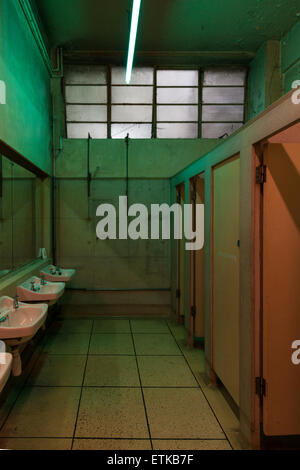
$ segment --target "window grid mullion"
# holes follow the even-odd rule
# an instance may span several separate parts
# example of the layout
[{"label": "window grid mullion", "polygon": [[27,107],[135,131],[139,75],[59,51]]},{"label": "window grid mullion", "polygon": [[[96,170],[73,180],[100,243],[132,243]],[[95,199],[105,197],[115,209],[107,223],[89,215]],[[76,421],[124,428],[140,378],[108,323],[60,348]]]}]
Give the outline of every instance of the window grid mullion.
[{"label": "window grid mullion", "polygon": [[[157,130],[158,124],[198,124],[198,130],[197,134],[199,135],[199,123],[200,119],[199,108],[199,79],[200,71],[198,68],[198,86],[192,85],[169,85],[171,86],[163,85],[157,85],[157,74],[156,77],[156,98],[158,89],[198,89],[198,103],[157,103],[157,99],[155,104],[156,112],[156,123],[155,127],[156,133],[157,138]],[[157,111],[159,106],[181,106],[198,107],[198,120],[196,121],[182,120],[184,121],[175,121],[157,120]],[[156,75],[158,70],[162,70],[157,68],[156,69]],[[168,70],[170,69],[165,69]]]},{"label": "window grid mullion", "polygon": [[202,93],[204,77],[204,72],[201,67],[200,69],[199,67],[198,86],[198,137],[199,139],[202,138]]},{"label": "window grid mullion", "polygon": [[152,138],[157,138],[157,68],[155,65],[154,70],[154,74],[153,93],[153,104],[152,131]]},{"label": "window grid mullion", "polygon": [[111,104],[112,100],[111,77],[111,65],[108,65],[107,68],[107,138],[110,139],[111,139],[111,116],[112,111]]}]

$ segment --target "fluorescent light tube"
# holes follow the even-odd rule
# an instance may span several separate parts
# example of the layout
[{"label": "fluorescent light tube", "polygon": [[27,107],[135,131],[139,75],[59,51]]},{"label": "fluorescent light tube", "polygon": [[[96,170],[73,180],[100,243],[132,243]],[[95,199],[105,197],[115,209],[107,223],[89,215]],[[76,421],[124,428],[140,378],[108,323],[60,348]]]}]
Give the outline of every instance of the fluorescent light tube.
[{"label": "fluorescent light tube", "polygon": [[132,72],[133,62],[135,47],[136,42],[137,30],[139,19],[141,0],[133,0],[133,6],[131,23],[130,36],[127,64],[126,73],[126,83],[129,84],[131,80],[131,76]]}]

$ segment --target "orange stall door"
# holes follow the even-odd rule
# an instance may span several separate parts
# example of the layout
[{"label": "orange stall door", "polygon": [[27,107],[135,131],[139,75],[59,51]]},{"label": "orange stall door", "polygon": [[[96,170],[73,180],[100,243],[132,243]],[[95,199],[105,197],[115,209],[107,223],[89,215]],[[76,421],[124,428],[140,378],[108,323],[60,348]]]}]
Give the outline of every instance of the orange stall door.
[{"label": "orange stall door", "polygon": [[266,382],[266,392],[263,401],[263,431],[268,436],[300,435],[300,365],[292,364],[292,343],[296,340],[300,340],[300,144],[269,144],[264,153],[264,162],[266,166],[266,182],[263,188],[263,317],[263,375]]}]

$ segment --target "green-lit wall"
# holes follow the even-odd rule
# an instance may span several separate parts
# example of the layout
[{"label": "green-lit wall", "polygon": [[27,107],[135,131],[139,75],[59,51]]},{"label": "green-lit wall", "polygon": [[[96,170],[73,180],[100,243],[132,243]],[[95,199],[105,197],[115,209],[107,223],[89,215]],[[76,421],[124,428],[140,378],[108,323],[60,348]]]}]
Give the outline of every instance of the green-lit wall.
[{"label": "green-lit wall", "polygon": [[300,80],[300,21],[298,21],[294,27],[279,41],[267,41],[258,50],[256,56],[250,64],[249,71],[248,115],[248,119],[250,120],[259,114],[274,101],[283,95],[291,91],[293,81]]},{"label": "green-lit wall", "polygon": [[[77,274],[72,283],[72,287],[90,289],[149,289],[170,288],[170,242],[159,240],[121,241],[117,240],[101,241],[96,239],[96,207],[102,203],[111,203],[117,206],[119,195],[126,195],[126,149],[124,140],[93,140],[91,144],[90,161],[92,178],[90,201],[87,194],[87,140],[70,140],[64,139],[62,151],[57,156],[56,165],[57,189],[56,193],[57,203],[57,260],[59,264],[77,268]],[[218,140],[172,140],[131,140],[129,146],[129,204],[143,203],[150,209],[150,204],[170,202],[170,178],[201,156],[216,146]]]},{"label": "green-lit wall", "polygon": [[248,109],[248,119],[250,120],[260,113],[265,109],[265,93],[266,71],[266,44],[263,44],[257,53],[256,58],[250,63],[249,80]]},{"label": "green-lit wall", "polygon": [[296,25],[285,35],[281,42],[281,67],[283,75],[283,83],[284,93],[287,93],[291,90],[293,81],[300,80],[300,21],[298,21]]},{"label": "green-lit wall", "polygon": [[31,162],[46,172],[50,173],[51,137],[51,124],[50,77],[32,33],[26,20],[18,0],[0,0],[0,79],[6,83],[6,104],[0,105],[0,139],[13,148]]}]

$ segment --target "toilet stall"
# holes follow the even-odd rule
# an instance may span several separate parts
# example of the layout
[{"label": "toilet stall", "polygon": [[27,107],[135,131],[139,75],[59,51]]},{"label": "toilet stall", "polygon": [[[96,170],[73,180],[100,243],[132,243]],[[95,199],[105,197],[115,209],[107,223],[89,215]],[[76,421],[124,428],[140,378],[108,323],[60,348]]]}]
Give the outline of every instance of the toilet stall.
[{"label": "toilet stall", "polygon": [[[262,167],[264,175],[261,187],[260,209],[261,221],[261,266],[262,270],[261,281],[261,326],[262,352],[261,375],[257,385],[261,396],[262,418],[262,428],[264,435],[269,437],[274,436],[300,435],[300,402],[299,398],[300,382],[300,367],[296,352],[297,344],[299,350],[300,340],[300,291],[299,287],[300,271],[300,212],[299,208],[300,194],[300,142],[276,143],[268,143],[264,145]],[[289,140],[286,135],[273,140]]]}]

